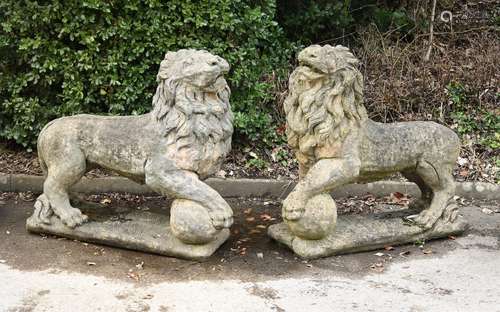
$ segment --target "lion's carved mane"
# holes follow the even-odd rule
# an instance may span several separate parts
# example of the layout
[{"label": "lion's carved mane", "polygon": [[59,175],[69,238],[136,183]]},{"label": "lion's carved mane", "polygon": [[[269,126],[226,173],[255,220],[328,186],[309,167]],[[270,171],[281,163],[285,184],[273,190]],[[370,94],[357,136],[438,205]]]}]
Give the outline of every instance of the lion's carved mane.
[{"label": "lion's carved mane", "polygon": [[[212,161],[219,162],[231,150],[231,136],[233,132],[232,122],[233,118],[229,103],[230,89],[225,81],[216,91],[205,91],[186,83],[181,79],[177,79],[175,74],[163,76],[159,73],[158,78],[159,83],[153,101],[152,118],[166,139],[169,152],[176,155],[188,153],[187,162]],[[168,67],[168,55],[162,65]],[[174,72],[179,69],[169,68]]]},{"label": "lion's carved mane", "polygon": [[[332,145],[336,142],[342,142],[350,131],[359,126],[361,122],[367,119],[367,113],[363,103],[363,76],[355,66],[355,60],[351,53],[352,58],[344,57],[345,63],[338,69],[339,64],[328,73],[313,72],[314,77],[311,78],[311,68],[307,66],[299,66],[291,75],[289,81],[289,93],[284,103],[284,109],[286,114],[288,142],[292,148],[300,151],[303,155],[312,156],[317,148]],[[336,54],[344,54],[349,52],[337,47],[331,47]]]}]

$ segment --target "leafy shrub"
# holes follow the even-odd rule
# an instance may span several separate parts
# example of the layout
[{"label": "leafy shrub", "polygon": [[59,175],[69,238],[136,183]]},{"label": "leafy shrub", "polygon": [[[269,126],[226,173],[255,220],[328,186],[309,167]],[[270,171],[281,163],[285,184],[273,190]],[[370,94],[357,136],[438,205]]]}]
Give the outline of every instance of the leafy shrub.
[{"label": "leafy shrub", "polygon": [[278,0],[278,19],[290,39],[305,45],[313,43],[329,43],[333,44],[344,43],[350,36],[355,34],[357,27],[364,26],[370,23],[374,23],[381,32],[391,31],[397,35],[406,34],[414,28],[415,23],[401,6],[400,0],[381,4],[379,0],[343,0],[339,1],[321,0]]},{"label": "leafy shrub", "polygon": [[[11,139],[25,146],[32,146],[38,133],[46,122],[57,117],[79,113],[114,114],[139,114],[149,111],[151,98],[156,84],[155,77],[158,66],[165,52],[187,47],[208,50],[225,58],[233,67],[227,78],[233,91],[232,101],[233,110],[237,112],[236,135],[252,136],[264,129],[272,129],[272,119],[268,117],[270,103],[274,100],[273,81],[262,77],[274,71],[276,75],[285,76],[292,46],[283,39],[283,32],[274,19],[276,1],[226,0],[200,1],[171,0],[167,1],[150,0],[142,1],[136,0],[34,1],[5,0],[0,3],[0,138]],[[259,120],[258,124],[243,120]]]},{"label": "leafy shrub", "polygon": [[454,110],[451,114],[451,116],[457,127],[457,131],[461,136],[474,134],[478,132],[481,133],[481,139],[478,143],[481,145],[492,150],[498,150],[500,147],[500,115],[494,113],[486,110],[483,108],[474,108],[472,109],[466,105],[467,99],[467,91],[463,85],[456,82],[452,82],[446,87],[449,98]]},{"label": "leafy shrub", "polygon": [[351,1],[347,0],[341,1],[315,0],[314,1],[302,0],[280,0],[278,7],[278,15],[280,23],[282,24],[289,38],[293,40],[297,40],[304,44],[316,43],[337,36],[341,36],[344,31],[352,26],[353,19],[349,11]]}]

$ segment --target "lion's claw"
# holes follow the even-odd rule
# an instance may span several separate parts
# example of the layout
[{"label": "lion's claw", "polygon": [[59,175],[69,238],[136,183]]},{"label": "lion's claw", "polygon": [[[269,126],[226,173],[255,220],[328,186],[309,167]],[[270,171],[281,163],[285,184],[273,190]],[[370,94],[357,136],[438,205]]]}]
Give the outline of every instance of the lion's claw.
[{"label": "lion's claw", "polygon": [[57,212],[56,212],[63,223],[67,226],[71,228],[74,228],[88,221],[88,216],[82,213],[79,209],[75,208],[68,208],[70,209],[65,209],[58,214]]},{"label": "lion's claw", "polygon": [[285,219],[289,221],[294,221],[299,219],[303,216],[304,212],[303,208],[299,210],[285,210],[283,213],[284,220]]},{"label": "lion's claw", "polygon": [[212,225],[218,230],[225,228],[230,228],[233,223],[233,214],[232,210],[226,202],[225,205],[224,205],[220,207],[216,210],[209,210],[209,214],[211,218],[212,222]]},{"label": "lion's claw", "polygon": [[417,225],[425,229],[429,229],[432,228],[439,218],[440,216],[441,215],[437,214],[431,210],[426,209],[421,212],[413,218],[412,219]]},{"label": "lion's claw", "polygon": [[283,202],[283,207],[282,212],[283,218],[287,220],[292,221],[300,219],[303,215],[305,211],[305,207],[306,201],[301,196],[291,193]]}]

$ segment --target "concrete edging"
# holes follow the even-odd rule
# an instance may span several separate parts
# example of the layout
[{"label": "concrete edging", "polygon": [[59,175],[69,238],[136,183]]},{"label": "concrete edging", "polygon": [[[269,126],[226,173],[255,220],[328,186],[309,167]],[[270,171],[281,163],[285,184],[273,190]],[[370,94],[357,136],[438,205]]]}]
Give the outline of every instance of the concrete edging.
[{"label": "concrete edging", "polygon": [[[283,199],[295,187],[295,182],[288,180],[254,179],[233,179],[211,178],[205,181],[224,197],[258,197]],[[74,186],[73,191],[87,193],[125,192],[135,194],[155,194],[148,186],[138,184],[126,178],[120,177],[105,177],[101,178],[84,178]],[[364,184],[352,184],[340,187],[332,192],[332,197],[361,196],[369,193],[378,196],[384,196],[394,192],[399,192],[409,194],[413,196],[419,196],[420,192],[415,184],[408,182],[386,181]],[[16,174],[0,174],[0,192],[25,192],[42,193],[43,178],[39,176]],[[456,194],[461,197],[479,199],[500,200],[500,185],[482,182],[457,182]]]}]

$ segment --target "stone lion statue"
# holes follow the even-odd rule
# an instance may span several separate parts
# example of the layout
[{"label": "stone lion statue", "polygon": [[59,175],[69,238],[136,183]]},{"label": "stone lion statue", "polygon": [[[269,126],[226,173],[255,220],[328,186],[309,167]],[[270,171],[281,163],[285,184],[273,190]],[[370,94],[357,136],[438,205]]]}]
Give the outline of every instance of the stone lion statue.
[{"label": "stone lion statue", "polygon": [[422,192],[422,197],[416,205],[424,209],[412,219],[424,228],[430,228],[442,216],[453,197],[455,188],[452,170],[459,153],[459,139],[453,131],[434,122],[402,122],[387,124],[375,122],[369,119],[363,103],[363,76],[356,67],[358,60],[345,46],[313,45],[300,52],[298,56],[299,65],[291,75],[289,82],[289,93],[284,104],[286,114],[288,143],[294,150],[299,163],[300,181],[283,203],[283,213],[285,220],[299,220],[303,215],[307,201],[315,196],[345,184],[374,181],[396,172],[400,172],[409,180],[416,183]]},{"label": "stone lion statue", "polygon": [[217,229],[228,228],[232,223],[232,209],[219,194],[201,180],[218,171],[223,160],[231,148],[232,124],[233,117],[229,102],[230,90],[223,76],[230,68],[225,60],[206,51],[185,49],[175,52],[167,52],[157,75],[158,86],[152,102],[153,108],[151,112],[140,116],[107,116],[81,115],[59,118],[47,124],[40,133],[38,140],[39,160],[46,177],[43,187],[43,194],[36,200],[34,217],[45,223],[50,223],[51,214],[57,215],[66,226],[73,228],[88,220],[80,210],[71,206],[68,191],[89,170],[96,166],[106,168],[140,183],[145,183],[157,192],[177,198],[189,200],[204,207],[207,211],[213,226]]}]

